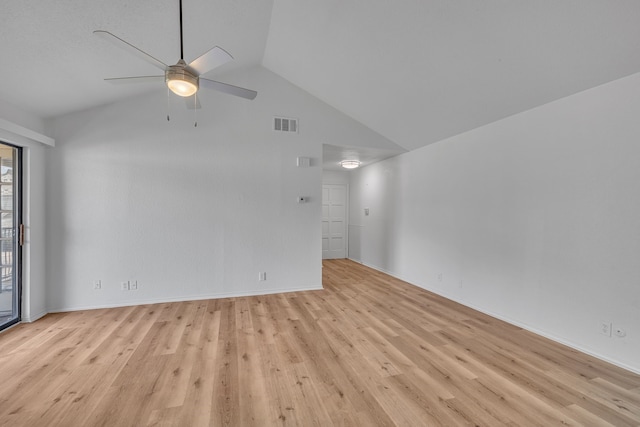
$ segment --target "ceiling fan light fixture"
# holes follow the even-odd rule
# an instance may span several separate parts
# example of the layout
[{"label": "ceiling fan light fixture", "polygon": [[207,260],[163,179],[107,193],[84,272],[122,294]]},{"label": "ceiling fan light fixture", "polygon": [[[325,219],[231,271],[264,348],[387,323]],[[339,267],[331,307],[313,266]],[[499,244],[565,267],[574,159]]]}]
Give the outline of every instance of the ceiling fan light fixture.
[{"label": "ceiling fan light fixture", "polygon": [[178,96],[187,97],[191,96],[197,92],[199,85],[198,77],[186,70],[179,62],[178,65],[168,67],[165,73],[165,80],[169,89]]},{"label": "ceiling fan light fixture", "polygon": [[192,95],[197,92],[198,88],[195,84],[186,80],[176,79],[172,79],[167,82],[169,89],[177,95],[184,97],[188,97]]},{"label": "ceiling fan light fixture", "polygon": [[346,169],[353,169],[358,168],[361,164],[361,162],[357,160],[342,160],[340,163],[341,166]]},{"label": "ceiling fan light fixture", "polygon": [[[215,46],[198,57],[188,64],[184,61],[182,12],[182,0],[179,2],[180,42],[180,58],[175,65],[168,65],[119,37],[105,30],[94,30],[94,34],[114,44],[163,71],[166,85],[176,95],[187,98],[197,93],[199,89],[200,76],[233,59],[231,55],[222,48]],[[202,80],[204,88],[210,88],[225,93],[251,100],[257,96],[257,92],[252,90],[204,78]],[[163,79],[161,74],[151,76],[139,76],[112,78],[104,80],[112,83],[131,82],[152,82]],[[197,99],[191,104],[196,108],[200,108]]]}]

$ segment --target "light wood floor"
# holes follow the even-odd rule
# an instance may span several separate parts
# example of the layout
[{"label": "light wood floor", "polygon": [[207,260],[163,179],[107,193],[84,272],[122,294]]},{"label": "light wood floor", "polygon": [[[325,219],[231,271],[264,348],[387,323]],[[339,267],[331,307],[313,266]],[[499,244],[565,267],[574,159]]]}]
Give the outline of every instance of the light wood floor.
[{"label": "light wood floor", "polygon": [[324,290],[264,296],[161,304],[49,315],[33,324],[23,324],[0,334],[0,426],[27,426],[324,426],[341,425],[364,426],[552,425],[640,426],[640,377],[437,296],[348,260],[324,261]]}]

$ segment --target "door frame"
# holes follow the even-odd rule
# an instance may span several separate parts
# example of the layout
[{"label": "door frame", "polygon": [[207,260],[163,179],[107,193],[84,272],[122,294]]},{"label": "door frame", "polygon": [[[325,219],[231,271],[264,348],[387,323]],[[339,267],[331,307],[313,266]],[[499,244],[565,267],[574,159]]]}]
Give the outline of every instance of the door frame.
[{"label": "door frame", "polygon": [[23,287],[23,241],[24,237],[21,233],[21,228],[24,233],[23,224],[23,147],[0,140],[0,144],[10,147],[16,150],[16,157],[14,165],[14,188],[15,192],[14,197],[14,232],[15,258],[13,271],[15,288],[14,293],[17,314],[15,318],[1,325],[0,326],[0,331],[8,328],[22,321]]}]

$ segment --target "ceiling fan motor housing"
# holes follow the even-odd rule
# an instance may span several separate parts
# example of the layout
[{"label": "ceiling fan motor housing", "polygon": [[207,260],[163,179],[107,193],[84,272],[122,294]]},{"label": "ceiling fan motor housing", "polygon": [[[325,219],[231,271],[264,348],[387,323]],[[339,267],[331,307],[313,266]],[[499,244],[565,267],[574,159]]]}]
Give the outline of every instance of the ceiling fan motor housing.
[{"label": "ceiling fan motor housing", "polygon": [[171,90],[178,95],[183,96],[191,96],[199,89],[199,80],[198,76],[189,71],[186,67],[186,63],[181,59],[177,64],[168,67],[165,72],[165,81]]}]

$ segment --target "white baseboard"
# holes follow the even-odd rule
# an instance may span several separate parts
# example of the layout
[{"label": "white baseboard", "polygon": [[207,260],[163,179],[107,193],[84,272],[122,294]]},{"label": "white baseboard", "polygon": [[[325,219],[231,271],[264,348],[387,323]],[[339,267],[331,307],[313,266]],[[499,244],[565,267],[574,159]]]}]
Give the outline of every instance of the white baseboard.
[{"label": "white baseboard", "polygon": [[85,306],[68,306],[53,308],[48,311],[53,313],[77,311],[112,308],[141,305],[157,304],[164,303],[205,300],[212,299],[217,299],[241,297],[266,295],[284,293],[322,290],[322,286],[318,287],[277,289],[271,289],[267,291],[256,290],[243,292],[225,293],[221,293],[202,295],[183,296],[170,298],[163,298],[147,299],[131,301],[127,301],[120,303],[116,303]]},{"label": "white baseboard", "polygon": [[434,289],[414,283],[394,273],[382,268],[359,261],[352,260],[373,269],[389,275],[393,277],[406,282],[412,285],[428,291],[472,309],[515,326],[519,327],[535,334],[546,338],[596,358],[640,375],[640,368],[629,365],[620,361],[616,360],[583,347],[571,341],[548,332],[540,330],[527,324],[503,316],[473,305],[447,294],[439,289]]},{"label": "white baseboard", "polygon": [[37,313],[37,314],[24,317],[22,317],[21,322],[31,323],[34,322],[43,317],[49,313],[47,311],[43,311],[39,313]]}]

